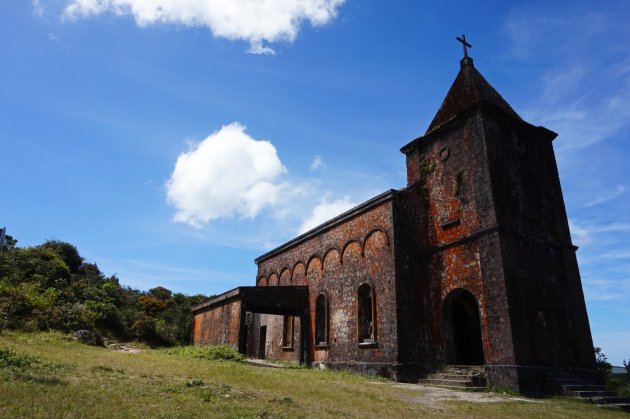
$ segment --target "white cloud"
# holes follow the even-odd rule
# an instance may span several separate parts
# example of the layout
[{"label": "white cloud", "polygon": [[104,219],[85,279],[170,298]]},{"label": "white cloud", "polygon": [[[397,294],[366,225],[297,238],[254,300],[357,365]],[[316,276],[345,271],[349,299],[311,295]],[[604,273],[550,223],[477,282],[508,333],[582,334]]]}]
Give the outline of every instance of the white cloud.
[{"label": "white cloud", "polygon": [[38,17],[43,17],[43,16],[45,12],[44,8],[41,4],[39,0],[32,0],[32,2],[33,14]]},{"label": "white cloud", "polygon": [[573,242],[580,247],[581,247],[594,241],[597,235],[601,235],[604,232],[607,236],[630,233],[630,222],[626,221],[615,221],[611,222],[601,221],[585,221],[569,220],[569,225]]},{"label": "white cloud", "polygon": [[314,26],[325,25],[335,17],[339,8],[346,0],[71,0],[67,5],[64,12],[65,17],[72,19],[109,12],[119,15],[132,15],[139,26],[160,23],[208,27],[215,36],[232,40],[244,40],[250,43],[249,52],[257,54],[273,54],[274,50],[264,44],[281,41],[290,42],[294,41],[303,23],[308,22]]},{"label": "white cloud", "polygon": [[328,203],[327,199],[322,200],[313,210],[311,214],[302,224],[299,229],[298,234],[304,233],[316,227],[342,213],[358,205],[350,200],[348,196],[343,198]]},{"label": "white cloud", "polygon": [[616,198],[621,195],[625,192],[625,187],[621,185],[618,185],[615,190],[615,191],[604,195],[597,198],[585,204],[584,203],[584,207],[592,207],[598,205],[599,205],[612,199]]},{"label": "white cloud", "polygon": [[602,256],[603,258],[614,259],[630,259],[630,250],[622,251],[624,250],[620,251],[613,251],[606,253],[605,252]]},{"label": "white cloud", "polygon": [[313,171],[315,171],[321,168],[325,168],[325,165],[321,156],[317,155],[315,155],[313,160],[310,166],[310,170]]},{"label": "white cloud", "polygon": [[579,247],[583,247],[583,246],[591,241],[591,237],[593,233],[593,229],[581,224],[571,220],[568,221],[572,240],[573,244]]},{"label": "white cloud", "polygon": [[176,207],[175,221],[187,223],[194,226],[199,226],[217,218],[235,216],[254,217],[264,208],[277,204],[281,191],[288,186],[277,181],[278,177],[285,172],[275,148],[270,142],[256,140],[245,133],[245,127],[236,122],[223,127],[178,157],[174,170],[166,185],[168,202]]}]

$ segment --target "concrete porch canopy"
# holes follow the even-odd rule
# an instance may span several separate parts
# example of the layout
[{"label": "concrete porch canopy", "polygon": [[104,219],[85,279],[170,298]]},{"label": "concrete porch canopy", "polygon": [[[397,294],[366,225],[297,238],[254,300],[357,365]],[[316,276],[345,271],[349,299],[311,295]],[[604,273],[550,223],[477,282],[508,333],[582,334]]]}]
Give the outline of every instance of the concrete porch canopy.
[{"label": "concrete porch canopy", "polygon": [[236,301],[240,301],[243,313],[247,311],[258,313],[297,316],[307,316],[309,307],[308,304],[308,286],[283,286],[265,287],[248,286],[236,288],[214,297],[207,301],[192,308],[193,315],[209,310],[217,306],[222,306]]}]

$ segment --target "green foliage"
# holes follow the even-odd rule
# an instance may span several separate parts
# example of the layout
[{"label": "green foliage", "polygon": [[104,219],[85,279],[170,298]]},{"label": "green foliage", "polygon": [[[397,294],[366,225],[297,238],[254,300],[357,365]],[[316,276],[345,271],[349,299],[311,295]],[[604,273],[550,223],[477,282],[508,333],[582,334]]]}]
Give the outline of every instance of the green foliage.
[{"label": "green foliage", "polygon": [[172,294],[172,292],[164,287],[159,286],[154,288],[150,289],[148,293],[153,297],[156,298],[161,301],[167,301],[171,300]]},{"label": "green foliage", "polygon": [[32,360],[31,358],[22,354],[17,353],[12,350],[0,348],[0,369],[5,368],[9,368],[14,367],[19,368],[27,366],[31,364]]},{"label": "green foliage", "polygon": [[48,240],[43,244],[38,247],[45,249],[49,249],[61,257],[70,271],[70,272],[74,273],[78,273],[80,268],[83,263],[83,259],[80,255],[76,247],[68,243],[55,240]]},{"label": "green foliage", "polygon": [[596,358],[596,368],[601,372],[607,377],[612,373],[612,365],[608,361],[605,355],[599,347],[594,347],[594,351]]},{"label": "green foliage", "polygon": [[624,367],[627,373],[629,380],[630,378],[630,361],[626,361],[624,358],[623,363]]},{"label": "green foliage", "polygon": [[9,235],[5,235],[5,242],[0,250],[9,249],[10,249],[14,248],[17,244],[17,240],[13,238],[13,237]]},{"label": "green foliage", "polygon": [[622,397],[630,397],[630,380],[626,376],[615,374],[608,378],[606,385],[607,390],[614,392],[617,396]]},{"label": "green foliage", "polygon": [[210,345],[208,346],[190,346],[180,347],[168,350],[166,354],[213,360],[220,360],[233,361],[241,363],[244,363],[246,359],[244,355],[240,353],[236,350],[226,345],[218,345],[214,346]]},{"label": "green foliage", "polygon": [[15,247],[16,240],[10,238],[0,254],[0,329],[9,329],[29,331],[42,330],[56,330],[67,332],[83,329],[98,330],[101,334],[119,339],[137,339],[152,345],[173,345],[189,343],[192,324],[191,307],[205,300],[205,296],[188,296],[181,294],[173,294],[170,290],[159,286],[144,292],[121,286],[116,276],[105,277],[95,263],[86,263],[74,245],[56,240],[49,240],[38,246],[22,248]]}]

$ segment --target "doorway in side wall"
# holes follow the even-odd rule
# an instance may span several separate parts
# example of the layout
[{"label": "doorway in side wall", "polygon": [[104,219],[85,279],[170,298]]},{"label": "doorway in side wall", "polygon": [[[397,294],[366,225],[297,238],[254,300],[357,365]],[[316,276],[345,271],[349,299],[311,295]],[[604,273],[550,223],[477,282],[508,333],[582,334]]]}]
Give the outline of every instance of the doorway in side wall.
[{"label": "doorway in side wall", "polygon": [[261,326],[260,329],[259,341],[258,356],[259,359],[265,359],[266,339],[267,330],[267,326]]}]

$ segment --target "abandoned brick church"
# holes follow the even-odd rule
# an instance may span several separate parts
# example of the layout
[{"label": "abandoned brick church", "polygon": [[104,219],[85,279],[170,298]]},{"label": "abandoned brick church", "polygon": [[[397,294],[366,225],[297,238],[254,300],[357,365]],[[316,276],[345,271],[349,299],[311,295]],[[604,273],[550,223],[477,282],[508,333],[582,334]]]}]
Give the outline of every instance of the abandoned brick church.
[{"label": "abandoned brick church", "polygon": [[240,287],[216,297],[194,308],[193,340],[195,344],[228,344],[250,357],[305,362],[321,367],[350,369],[400,380],[413,380],[444,365],[479,365],[484,369],[489,385],[509,387],[522,392],[537,392],[545,371],[565,369],[588,372],[595,368],[593,345],[575,253],[577,249],[572,243],[552,145],[555,132],[525,122],[475,68],[472,59],[465,55],[456,79],[425,134],[402,147],[407,167],[407,188],[389,190],[257,258],[258,273],[254,286]]}]

